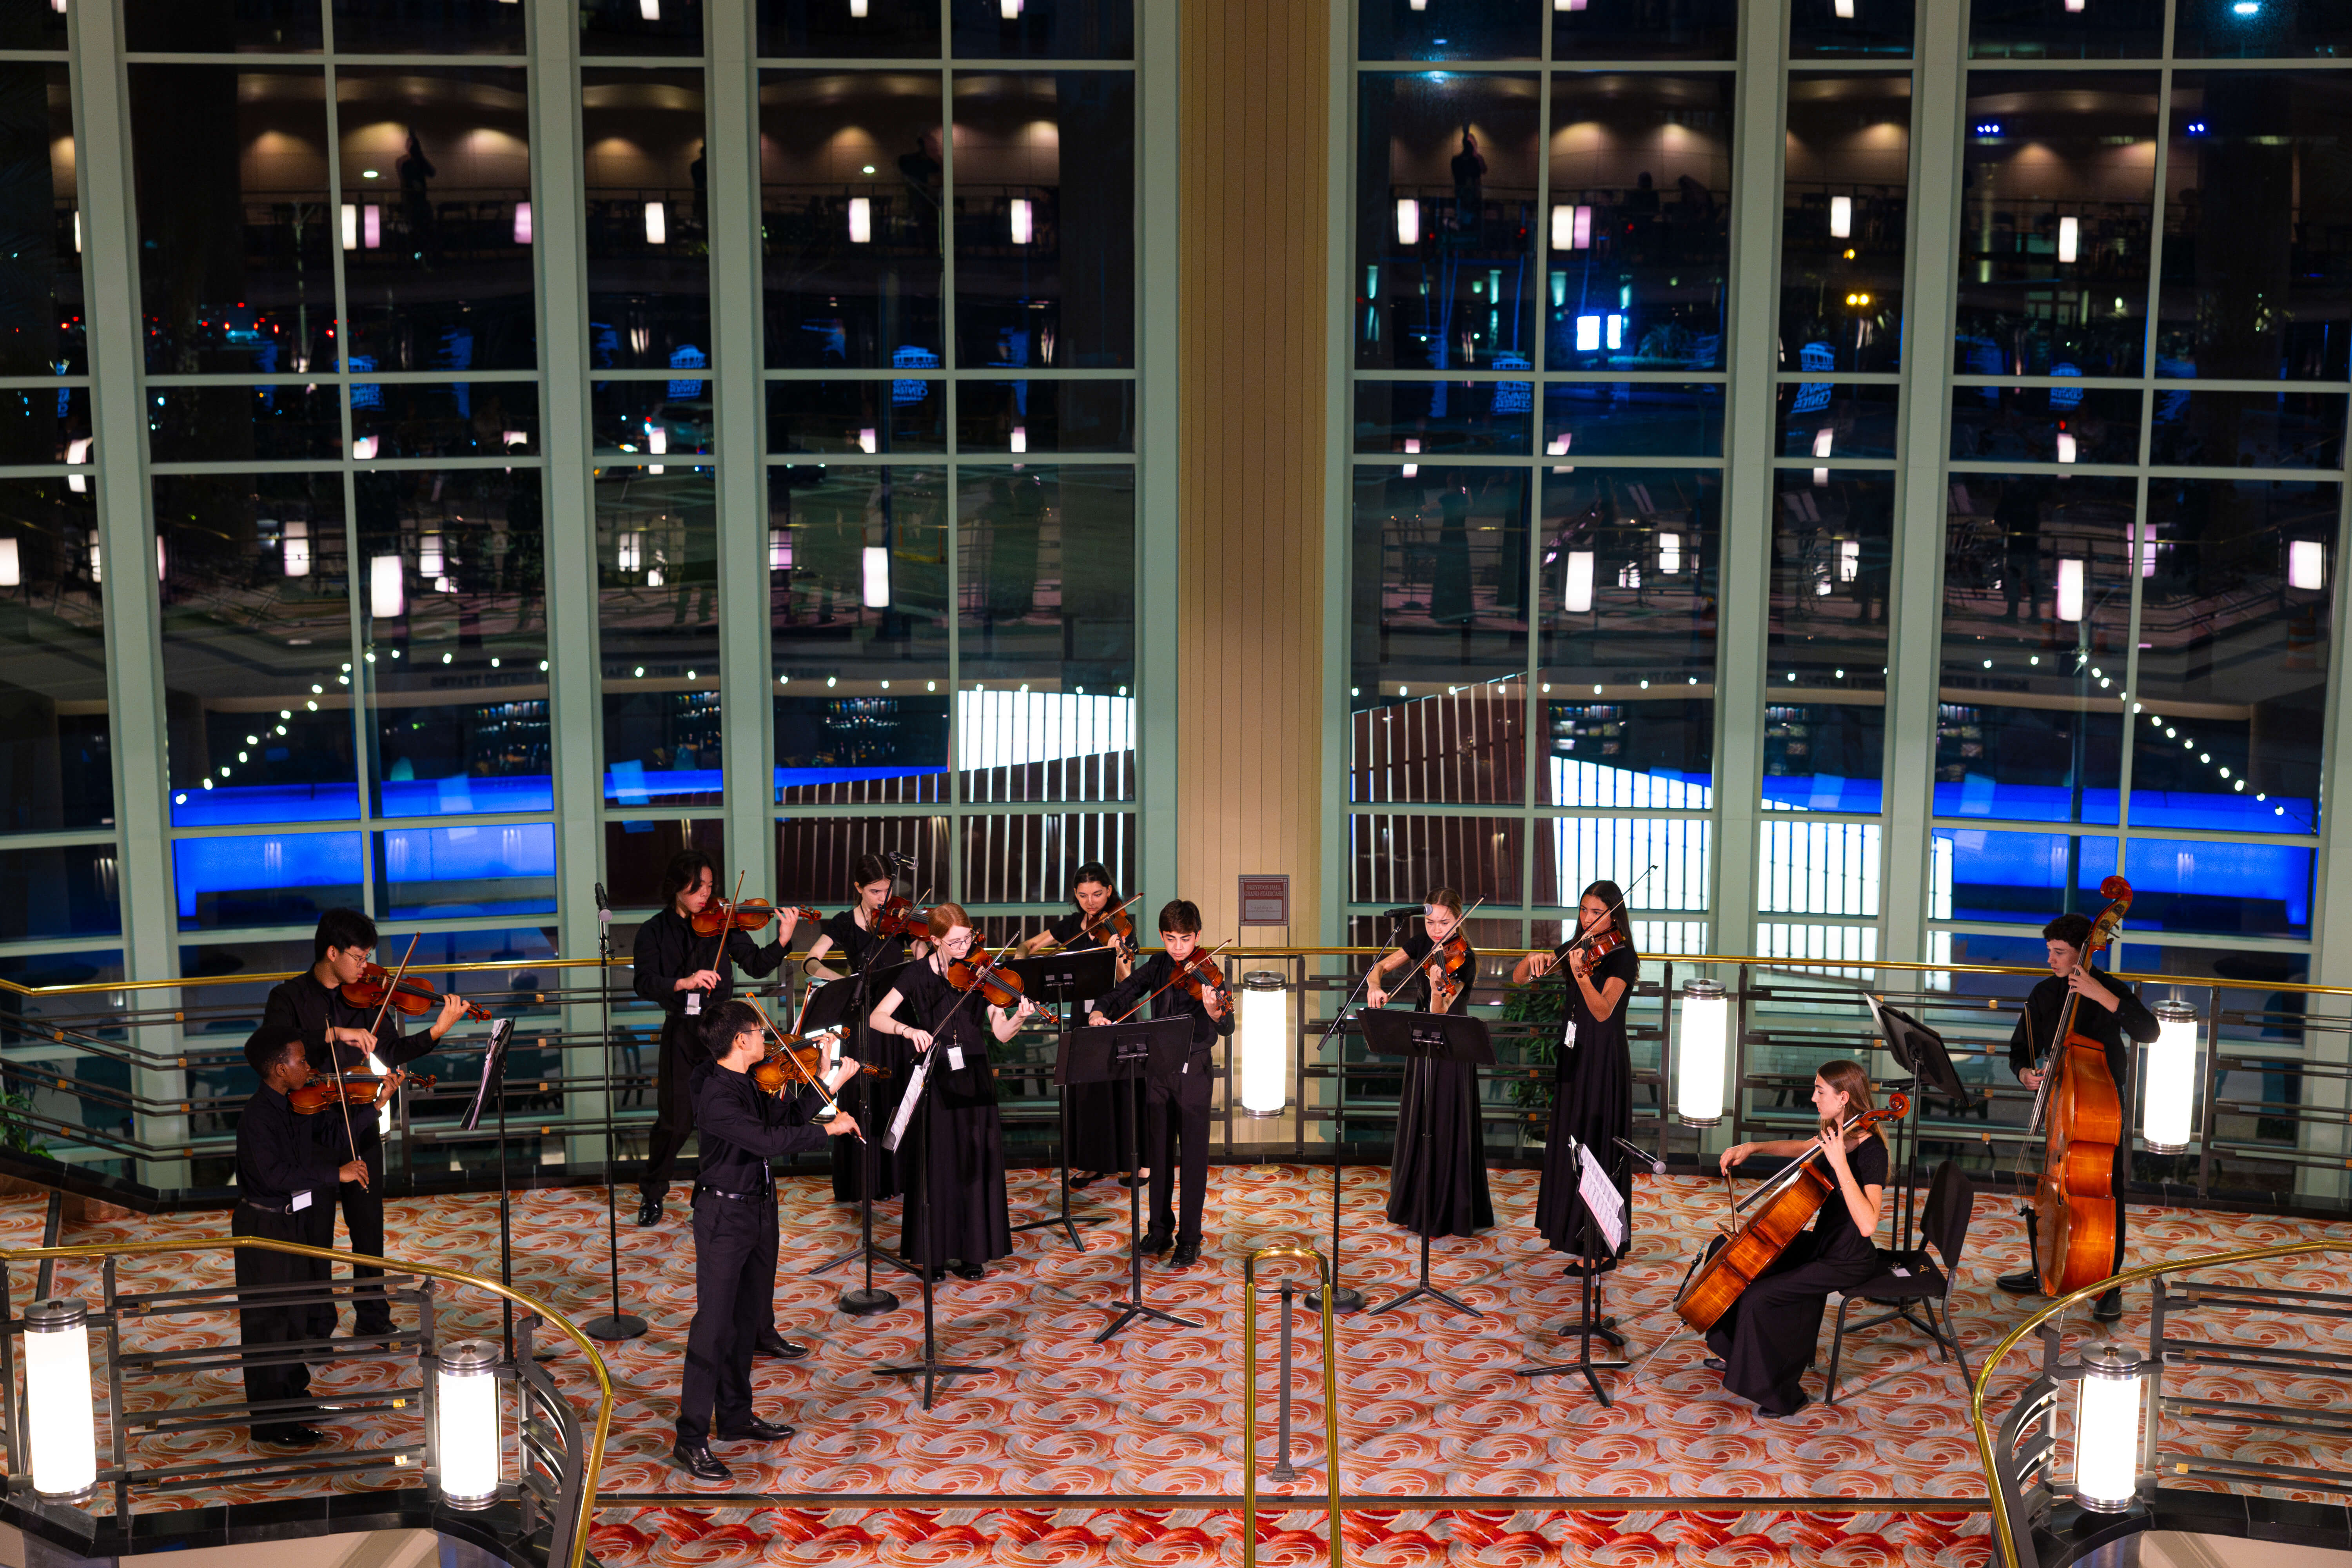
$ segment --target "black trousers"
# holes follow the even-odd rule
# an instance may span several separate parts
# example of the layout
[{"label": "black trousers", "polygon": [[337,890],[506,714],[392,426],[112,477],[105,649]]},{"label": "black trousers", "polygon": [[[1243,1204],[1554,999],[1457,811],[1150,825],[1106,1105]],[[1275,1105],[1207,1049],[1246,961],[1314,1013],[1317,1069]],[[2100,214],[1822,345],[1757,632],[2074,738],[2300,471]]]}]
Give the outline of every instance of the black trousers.
[{"label": "black trousers", "polygon": [[742,1426],[752,1416],[750,1370],[756,1339],[770,1329],[778,1245],[778,1212],[772,1191],[756,1201],[730,1200],[698,1191],[694,1204],[696,1308],[689,1330],[676,1429],[677,1442],[695,1446],[709,1441],[715,1407],[717,1427],[723,1431]]},{"label": "black trousers", "polygon": [[[1200,1243],[1204,1202],[1213,1086],[1210,1052],[1198,1048],[1188,1058],[1185,1069],[1171,1083],[1152,1082],[1148,1089],[1145,1110],[1144,1147],[1151,1168],[1152,1227],[1157,1230],[1173,1230],[1179,1242]],[[1181,1176],[1181,1192],[1171,1204],[1171,1187]]]},{"label": "black trousers", "polygon": [[[338,1200],[353,1254],[385,1257],[383,1184],[383,1152],[380,1142],[362,1138],[361,1154],[367,1165],[369,1179],[365,1186],[356,1183],[340,1183]],[[394,1328],[389,1305],[380,1288],[354,1287],[354,1332],[361,1334],[390,1333]],[[379,1267],[354,1264],[352,1269],[354,1279],[382,1279],[384,1271]],[[327,1237],[317,1245],[331,1246],[332,1210],[320,1210]],[[326,1332],[332,1332],[335,1313],[330,1307]],[[377,1111],[369,1109],[364,1114],[373,1119]]]},{"label": "black trousers", "polygon": [[[237,1308],[240,1344],[252,1350],[277,1351],[290,1343],[317,1337],[318,1308],[270,1302]],[[234,1256],[235,1278],[239,1286],[269,1286],[327,1280],[330,1269],[326,1261],[257,1248],[237,1248]],[[318,1216],[331,1212],[321,1204],[292,1215],[269,1214],[239,1201],[233,1212],[231,1235],[319,1245]],[[298,1361],[272,1364],[246,1360],[241,1368],[247,1400],[252,1404],[304,1399],[310,1392],[310,1375],[308,1364]],[[267,1438],[273,1431],[301,1423],[314,1412],[298,1409],[260,1414],[251,1423],[255,1436]]]},{"label": "black trousers", "polygon": [[699,1019],[680,1013],[668,1016],[660,1034],[656,1069],[656,1118],[650,1136],[647,1164],[639,1183],[641,1198],[656,1202],[665,1199],[681,1147],[694,1131],[689,1079],[694,1068],[706,1058],[698,1037]]}]

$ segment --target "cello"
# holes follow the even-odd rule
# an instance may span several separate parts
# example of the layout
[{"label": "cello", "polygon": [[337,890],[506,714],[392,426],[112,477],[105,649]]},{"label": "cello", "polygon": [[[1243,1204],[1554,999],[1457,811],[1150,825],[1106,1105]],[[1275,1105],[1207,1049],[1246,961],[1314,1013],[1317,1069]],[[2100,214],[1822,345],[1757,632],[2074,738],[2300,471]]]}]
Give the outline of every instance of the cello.
[{"label": "cello", "polygon": [[[2081,994],[2070,991],[2046,1063],[2030,1130],[2043,1135],[2044,1161],[2034,1195],[2035,1266],[2045,1292],[2054,1296],[2074,1291],[2106,1277],[2113,1270],[2116,1241],[2114,1165],[2118,1144],[2126,1135],[2120,1093],[2101,1042],[2074,1029]],[[2101,882],[2099,893],[2111,901],[2095,921],[2076,963],[2084,967],[2116,937],[2133,900],[2132,889],[2123,877],[2112,876]]]}]

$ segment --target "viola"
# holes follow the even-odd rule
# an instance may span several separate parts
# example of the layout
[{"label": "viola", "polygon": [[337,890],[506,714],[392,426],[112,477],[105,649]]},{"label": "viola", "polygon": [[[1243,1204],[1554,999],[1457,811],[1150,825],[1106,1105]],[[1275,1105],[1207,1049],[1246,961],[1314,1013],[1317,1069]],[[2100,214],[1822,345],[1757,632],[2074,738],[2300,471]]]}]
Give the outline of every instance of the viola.
[{"label": "viola", "polygon": [[[1839,1190],[1834,1173],[1827,1169],[1824,1149],[1817,1142],[1746,1201],[1756,1209],[1736,1232],[1713,1243],[1689,1275],[1673,1305],[1684,1322],[1701,1334],[1712,1329],[1756,1277],[1765,1272]],[[1895,1092],[1885,1106],[1848,1121],[1837,1130],[1841,1137],[1882,1121],[1900,1120],[1909,1110],[1906,1097]]]},{"label": "viola", "polygon": [[[751,1069],[756,1086],[767,1094],[780,1094],[810,1079],[821,1079],[824,1070],[828,1033],[813,1037],[800,1036],[776,1037],[772,1043],[769,1055]],[[882,1069],[875,1064],[860,1063],[862,1075],[878,1075]]]},{"label": "viola", "polygon": [[[388,1003],[392,1009],[408,1016],[419,1016],[437,1011],[443,1005],[443,995],[426,980],[417,975],[403,973],[396,987],[392,984],[393,973],[376,963],[367,964],[360,979],[340,987],[341,998],[354,1007],[381,1010]],[[481,1005],[467,1003],[463,1016],[468,1019],[488,1020],[492,1015]]]},{"label": "viola", "polygon": [[[961,958],[949,963],[946,975],[949,984],[960,992],[978,991],[985,1005],[1009,1011],[1016,1009],[1025,998],[1021,975],[983,957],[977,960]],[[1034,1015],[1051,1025],[1058,1026],[1058,1017],[1044,1008],[1037,1008]]]},{"label": "viola", "polygon": [[[2034,1129],[2044,1135],[2044,1159],[2034,1198],[2035,1265],[2047,1293],[2066,1294],[2109,1275],[2116,1252],[2113,1165],[2118,1142],[2127,1137],[2117,1084],[2108,1068],[2105,1046],[2074,1027],[2081,995],[2070,992],[2037,1098]],[[2098,891],[2111,901],[2095,922],[2079,961],[2084,967],[2116,937],[2133,900],[2132,889],[2122,877],[2108,877]]]},{"label": "viola", "polygon": [[[707,905],[692,917],[690,923],[695,934],[704,937],[715,937],[725,931],[759,931],[782,911],[766,900],[751,900],[740,902]],[[801,906],[789,911],[801,921],[816,921],[823,918],[819,910]]]},{"label": "viola", "polygon": [[928,940],[929,935],[929,911],[916,908],[911,900],[902,895],[892,895],[870,915],[870,931],[884,938],[906,938],[915,940]]},{"label": "viola", "polygon": [[[379,1087],[384,1080],[372,1074],[343,1075],[341,1079],[322,1075],[292,1091],[289,1097],[292,1109],[299,1114],[314,1115],[339,1105],[361,1108],[373,1108]],[[413,1089],[431,1089],[436,1079],[430,1075],[410,1078],[406,1080]]]},{"label": "viola", "polygon": [[1430,1011],[1440,1013],[1448,1012],[1474,974],[1471,971],[1471,950],[1465,933],[1458,923],[1454,931],[1431,950],[1423,962],[1424,971],[1430,973]]}]

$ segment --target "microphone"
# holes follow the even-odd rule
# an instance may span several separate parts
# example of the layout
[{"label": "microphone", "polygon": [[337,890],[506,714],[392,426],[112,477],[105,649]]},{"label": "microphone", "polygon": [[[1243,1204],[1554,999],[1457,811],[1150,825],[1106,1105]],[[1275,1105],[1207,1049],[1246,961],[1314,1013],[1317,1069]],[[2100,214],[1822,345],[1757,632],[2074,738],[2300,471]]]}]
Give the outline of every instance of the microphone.
[{"label": "microphone", "polygon": [[1421,917],[1423,912],[1422,905],[1414,905],[1393,908],[1384,910],[1381,918],[1392,921]]},{"label": "microphone", "polygon": [[915,868],[917,862],[914,857],[897,851],[885,851],[886,858],[903,869],[910,871]]},{"label": "microphone", "polygon": [[594,897],[598,910],[600,923],[609,924],[612,915],[604,885],[599,881],[594,884]]}]

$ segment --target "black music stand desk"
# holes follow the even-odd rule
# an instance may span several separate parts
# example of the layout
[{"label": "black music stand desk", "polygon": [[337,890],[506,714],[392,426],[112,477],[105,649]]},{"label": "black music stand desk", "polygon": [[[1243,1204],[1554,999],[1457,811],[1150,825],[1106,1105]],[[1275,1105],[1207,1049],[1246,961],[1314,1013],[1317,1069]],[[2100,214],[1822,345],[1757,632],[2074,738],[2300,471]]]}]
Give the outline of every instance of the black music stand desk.
[{"label": "black music stand desk", "polygon": [[[1056,1063],[1066,1055],[1076,1008],[1108,994],[1116,985],[1116,950],[1107,947],[1062,952],[1009,961],[1000,966],[1019,975],[1025,994],[1040,1005],[1058,1008],[1060,1023]],[[1014,1232],[1060,1226],[1075,1249],[1085,1249],[1076,1227],[1079,1222],[1093,1223],[1105,1216],[1094,1215],[1072,1216],[1068,1152],[1072,1133],[1066,1093],[1057,1072],[1055,1082],[1059,1205],[1057,1213],[1011,1226]]]},{"label": "black music stand desk", "polygon": [[1433,1297],[1454,1310],[1483,1317],[1484,1313],[1433,1284],[1429,1275],[1432,1164],[1427,1062],[1449,1061],[1475,1067],[1496,1064],[1486,1022],[1468,1016],[1434,1014],[1399,1008],[1373,1008],[1359,1014],[1369,1050],[1379,1054],[1409,1058],[1408,1091],[1415,1093],[1421,1104],[1420,1217],[1422,1221],[1419,1273],[1416,1282],[1401,1295],[1372,1310],[1377,1314],[1395,1310],[1423,1295]]},{"label": "black music stand desk", "polygon": [[[1167,1018],[1134,1021],[1075,1030],[1066,1035],[1055,1074],[1057,1088],[1075,1083],[1115,1082],[1173,1084],[1190,1055],[1192,1022],[1188,1015]],[[1120,1312],[1095,1342],[1106,1342],[1139,1315],[1181,1327],[1196,1328],[1202,1325],[1149,1306],[1145,1300],[1139,1208],[1141,1186],[1130,1187],[1130,1298],[1117,1303]],[[1137,1103],[1143,1096],[1131,1091],[1127,1100],[1130,1140],[1141,1157]]]}]

